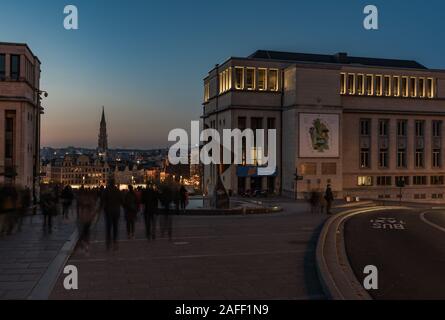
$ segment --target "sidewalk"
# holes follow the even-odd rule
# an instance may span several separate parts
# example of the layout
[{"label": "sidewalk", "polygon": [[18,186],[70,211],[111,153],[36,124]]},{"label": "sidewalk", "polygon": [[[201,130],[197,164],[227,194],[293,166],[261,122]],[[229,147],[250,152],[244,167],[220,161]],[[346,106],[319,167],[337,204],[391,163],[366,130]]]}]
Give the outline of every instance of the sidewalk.
[{"label": "sidewalk", "polygon": [[[43,298],[48,295],[51,283],[51,277],[57,277],[57,272],[54,271],[54,263],[60,254],[62,249],[73,234],[76,228],[73,217],[65,221],[60,215],[53,218],[53,230],[52,234],[48,234],[48,232],[43,230],[43,218],[40,214],[24,216],[22,220],[14,220],[15,224],[11,234],[7,235],[6,234],[0,235],[0,299],[26,299],[33,295]],[[1,217],[0,230],[4,225],[6,219],[11,219],[11,216],[4,215]]]},{"label": "sidewalk", "polygon": [[162,299],[201,300],[230,299],[325,299],[318,279],[315,263],[315,251],[319,230],[326,217],[322,215],[310,214],[307,204],[282,199],[278,200],[286,211],[281,213],[268,215],[201,217],[174,216],[173,241],[162,237],[150,242],[145,239],[142,218],[137,223],[136,240],[126,240],[123,218],[121,221],[119,251],[107,252],[105,248],[104,224],[102,220],[93,228],[91,249],[88,257],[81,251],[74,252],[67,264],[77,266],[79,274],[79,291],[66,291],[63,287],[63,274],[59,279],[50,298],[55,299]]}]

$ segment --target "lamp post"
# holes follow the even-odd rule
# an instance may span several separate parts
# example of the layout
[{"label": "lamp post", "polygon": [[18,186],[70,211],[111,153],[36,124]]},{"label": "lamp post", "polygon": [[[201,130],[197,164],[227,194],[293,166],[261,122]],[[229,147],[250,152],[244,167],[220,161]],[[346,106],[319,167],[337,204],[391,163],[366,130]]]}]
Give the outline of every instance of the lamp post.
[{"label": "lamp post", "polygon": [[35,115],[36,122],[35,129],[35,148],[34,153],[33,176],[33,188],[32,186],[33,202],[35,206],[37,203],[37,184],[40,184],[40,133],[41,115],[44,114],[44,109],[41,104],[43,98],[47,98],[49,94],[45,90],[35,89],[37,103]]}]

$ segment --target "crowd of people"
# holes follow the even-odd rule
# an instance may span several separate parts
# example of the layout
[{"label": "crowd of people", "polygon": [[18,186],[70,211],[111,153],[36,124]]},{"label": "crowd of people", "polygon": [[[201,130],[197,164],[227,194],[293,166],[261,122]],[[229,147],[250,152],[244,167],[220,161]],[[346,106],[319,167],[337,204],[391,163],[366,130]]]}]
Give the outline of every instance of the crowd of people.
[{"label": "crowd of people", "polygon": [[331,185],[328,185],[325,192],[324,193],[319,191],[312,191],[309,198],[309,202],[311,207],[311,212],[314,213],[323,213],[326,211],[327,216],[328,215],[332,214],[331,213],[332,204],[335,198],[332,190]]},{"label": "crowd of people", "polygon": [[92,225],[99,217],[102,212],[105,222],[106,240],[107,248],[116,250],[118,247],[119,227],[122,211],[124,215],[128,239],[134,239],[137,220],[139,216],[143,217],[146,237],[150,241],[156,239],[156,235],[158,216],[160,216],[160,231],[162,237],[166,235],[171,239],[173,231],[172,224],[172,215],[185,211],[188,204],[188,193],[184,186],[180,186],[174,183],[166,183],[158,185],[150,185],[146,188],[134,188],[130,184],[127,190],[121,192],[112,180],[105,188],[87,189],[82,187],[74,192],[69,185],[61,190],[56,186],[52,187],[48,186],[41,190],[41,210],[44,217],[44,227],[51,232],[52,228],[52,218],[57,214],[59,201],[61,204],[63,217],[68,218],[75,201],[76,211],[80,237],[79,246],[87,252],[89,249],[90,232]]},{"label": "crowd of people", "polygon": [[15,186],[5,185],[0,185],[0,236],[8,235],[12,234],[13,230],[16,229],[20,230],[22,224],[23,218],[31,204],[31,190],[28,188],[20,188]]}]

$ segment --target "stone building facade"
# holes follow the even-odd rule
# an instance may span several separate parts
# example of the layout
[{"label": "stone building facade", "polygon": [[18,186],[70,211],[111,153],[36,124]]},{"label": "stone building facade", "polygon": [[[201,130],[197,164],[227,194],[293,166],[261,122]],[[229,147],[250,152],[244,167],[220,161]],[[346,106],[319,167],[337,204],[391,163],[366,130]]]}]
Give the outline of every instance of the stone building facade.
[{"label": "stone building facade", "polygon": [[0,43],[0,184],[12,184],[32,190],[33,195],[37,196],[38,192],[40,165],[40,118],[42,109],[40,103],[41,94],[40,89],[40,61],[26,44],[6,43]]},{"label": "stone building facade", "polygon": [[[219,172],[226,188],[239,194],[248,189],[261,189],[294,197],[303,198],[315,190],[324,190],[329,183],[338,198],[349,196],[374,199],[398,199],[401,191],[404,200],[441,201],[444,197],[444,185],[445,170],[444,163],[445,71],[430,69],[415,61],[388,59],[352,57],[344,53],[329,55],[306,54],[266,51],[258,51],[246,58],[231,58],[210,71],[204,82],[204,126],[218,130],[238,128],[266,129],[275,128],[278,136],[277,155],[278,163],[276,175],[267,177],[257,177],[255,168],[243,166],[206,166],[204,173],[204,188],[211,191]],[[298,182],[295,178],[296,174],[302,177]]]}]

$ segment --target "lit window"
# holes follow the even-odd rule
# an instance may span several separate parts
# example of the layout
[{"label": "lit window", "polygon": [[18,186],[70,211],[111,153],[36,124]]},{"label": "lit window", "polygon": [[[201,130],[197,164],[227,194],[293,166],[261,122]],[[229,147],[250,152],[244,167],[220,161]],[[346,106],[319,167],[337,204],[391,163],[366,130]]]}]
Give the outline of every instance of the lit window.
[{"label": "lit window", "polygon": [[382,96],[383,77],[382,75],[377,75],[376,78],[376,95],[378,96]]},{"label": "lit window", "polygon": [[244,88],[244,68],[242,67],[235,67],[235,88],[238,90],[243,90]]},{"label": "lit window", "polygon": [[393,79],[393,93],[395,97],[400,97],[400,76],[394,76]]},{"label": "lit window", "polygon": [[355,74],[348,74],[348,92],[350,95],[354,95],[355,94],[356,84]]},{"label": "lit window", "polygon": [[256,147],[258,148],[253,147],[252,149],[251,147],[251,158],[253,161],[253,165],[257,166],[261,166],[264,164],[263,161],[263,149],[260,147]]},{"label": "lit window", "polygon": [[205,83],[204,88],[204,102],[208,102],[210,97],[210,85],[209,83]]},{"label": "lit window", "polygon": [[413,77],[411,77],[410,80],[410,96],[413,97],[417,97],[417,78]]},{"label": "lit window", "polygon": [[263,91],[267,90],[267,69],[258,68],[258,90]]},{"label": "lit window", "polygon": [[271,69],[269,70],[268,83],[268,89],[271,91],[278,91],[278,70],[276,69]]},{"label": "lit window", "polygon": [[409,90],[408,81],[408,77],[402,77],[402,93],[403,97],[409,97]]},{"label": "lit window", "polygon": [[255,69],[253,68],[246,68],[246,89],[249,90],[255,90]]},{"label": "lit window", "polygon": [[359,176],[357,181],[357,185],[360,186],[371,186],[373,185],[372,181],[372,177],[370,176]]},{"label": "lit window", "polygon": [[358,74],[357,79],[357,91],[359,95],[364,95],[365,93],[365,76],[362,74]]},{"label": "lit window", "polygon": [[223,71],[222,74],[222,92],[225,92],[226,90],[226,83],[227,85],[226,78],[226,71]]},{"label": "lit window", "polygon": [[419,78],[418,87],[419,93],[419,97],[424,98],[426,97],[426,85],[425,78]]},{"label": "lit window", "polygon": [[222,73],[219,73],[219,93],[222,93],[223,91],[223,77]]},{"label": "lit window", "polygon": [[368,74],[366,77],[366,92],[368,96],[370,96],[374,95],[374,76]]},{"label": "lit window", "polygon": [[346,95],[346,73],[341,73],[340,76],[340,94],[344,95],[345,93]]},{"label": "lit window", "polygon": [[428,98],[434,98],[435,96],[435,83],[433,78],[428,78],[427,81],[427,90]]},{"label": "lit window", "polygon": [[385,76],[384,79],[384,90],[385,96],[391,96],[392,92],[391,91],[391,76]]}]

